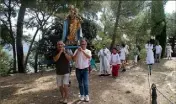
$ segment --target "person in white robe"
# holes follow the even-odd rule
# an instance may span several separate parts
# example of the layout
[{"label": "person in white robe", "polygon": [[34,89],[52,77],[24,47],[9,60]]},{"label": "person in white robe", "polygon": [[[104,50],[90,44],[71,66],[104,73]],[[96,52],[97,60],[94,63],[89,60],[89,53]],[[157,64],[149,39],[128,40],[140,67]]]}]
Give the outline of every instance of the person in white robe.
[{"label": "person in white robe", "polygon": [[159,63],[160,61],[161,54],[162,52],[162,48],[160,44],[159,46],[159,41],[155,47],[155,51],[156,55],[155,57],[156,59],[156,63]]},{"label": "person in white robe", "polygon": [[168,43],[166,47],[166,52],[167,50],[166,54],[167,52],[167,59],[169,60],[170,58],[170,61],[172,56],[171,55],[173,51],[172,52],[172,48],[170,44]]},{"label": "person in white robe", "polygon": [[149,74],[151,75],[152,66],[154,63],[154,58],[153,47],[153,43],[152,45],[150,41],[149,40],[147,44],[145,44],[145,46],[147,55],[146,60],[146,62],[148,66],[149,70]]},{"label": "person in white robe", "polygon": [[129,47],[126,43],[125,48],[126,58],[125,62],[126,60],[126,64],[128,64],[129,54]]},{"label": "person in white robe", "polygon": [[124,72],[126,71],[125,65],[126,61],[126,53],[125,44],[122,44],[121,46],[120,53],[120,57],[122,65],[121,64],[122,72]]},{"label": "person in white robe", "polygon": [[106,48],[104,44],[103,46],[103,50],[102,48],[98,53],[98,54],[100,61],[100,73],[99,71],[100,76],[103,76],[110,75],[111,71],[110,65],[111,55],[111,51],[110,53],[109,49]]}]

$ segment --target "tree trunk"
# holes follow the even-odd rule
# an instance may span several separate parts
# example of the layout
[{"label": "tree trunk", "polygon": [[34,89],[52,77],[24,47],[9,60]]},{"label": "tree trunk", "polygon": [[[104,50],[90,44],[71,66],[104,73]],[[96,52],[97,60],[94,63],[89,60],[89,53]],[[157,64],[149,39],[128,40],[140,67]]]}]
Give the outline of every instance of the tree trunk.
[{"label": "tree trunk", "polygon": [[37,51],[38,47],[36,50],[35,59],[35,63],[34,68],[36,74],[38,70],[38,49]]},{"label": "tree trunk", "polygon": [[153,0],[152,3],[152,10],[151,15],[152,13],[151,18],[152,22],[151,35],[156,37],[154,38],[159,41],[159,43],[162,47],[163,51],[162,49],[162,54],[161,56],[163,57],[165,53],[166,41],[166,23],[165,19],[164,6],[163,1],[157,1]]},{"label": "tree trunk", "polygon": [[173,39],[171,45],[173,50],[172,57],[176,57],[175,45],[176,41],[176,36],[173,36]]},{"label": "tree trunk", "polygon": [[25,73],[24,64],[24,59],[23,46],[22,42],[23,28],[23,24],[26,8],[26,7],[24,3],[22,3],[18,14],[17,26],[17,30],[16,43],[17,53],[18,65],[18,69],[19,73]]},{"label": "tree trunk", "polygon": [[13,73],[16,73],[17,69],[16,71],[16,50],[15,43],[15,39],[13,35],[12,29],[11,20],[9,20],[10,26],[10,34],[12,39],[12,43],[11,43],[13,51]]},{"label": "tree trunk", "polygon": [[111,50],[113,48],[115,44],[116,38],[117,29],[119,20],[121,8],[121,4],[122,2],[123,1],[119,0],[119,2],[116,14],[116,21],[114,25],[114,29],[112,37],[112,40],[110,48]]},{"label": "tree trunk", "polygon": [[162,33],[160,35],[156,36],[156,41],[157,39],[162,47],[162,53],[161,57],[164,57],[165,53],[166,43],[166,22],[164,26],[162,29]]},{"label": "tree trunk", "polygon": [[106,10],[107,9],[103,8],[103,15],[105,22],[104,27],[104,31],[103,31],[106,36],[107,34],[106,35],[107,30],[106,32],[107,29],[106,22],[107,21],[106,14]]},{"label": "tree trunk", "polygon": [[34,35],[30,45],[29,48],[28,53],[27,51],[27,55],[24,63],[24,68],[26,69],[28,59],[32,48],[32,46],[34,42],[36,36],[39,30],[39,29],[38,27]]},{"label": "tree trunk", "polygon": [[12,46],[13,48],[13,73],[16,73],[17,72],[16,67],[16,52],[15,41]]},{"label": "tree trunk", "polygon": [[13,73],[17,72],[16,71],[16,53],[15,40],[12,28],[11,15],[12,15],[11,12],[12,12],[11,5],[11,0],[9,0],[9,4],[8,7],[9,5],[8,9],[9,7],[8,16],[8,20],[10,28],[10,36],[12,40],[12,43],[11,43],[13,51]]}]

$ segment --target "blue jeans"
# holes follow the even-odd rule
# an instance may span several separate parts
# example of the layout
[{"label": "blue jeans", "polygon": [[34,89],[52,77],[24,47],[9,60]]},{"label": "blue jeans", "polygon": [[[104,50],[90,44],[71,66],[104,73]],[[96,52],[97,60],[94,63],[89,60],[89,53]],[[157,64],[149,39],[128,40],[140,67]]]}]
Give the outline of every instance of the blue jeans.
[{"label": "blue jeans", "polygon": [[80,93],[82,95],[86,95],[84,96],[88,95],[88,86],[89,82],[88,77],[88,68],[82,69],[80,69],[76,68],[76,76],[78,81]]}]

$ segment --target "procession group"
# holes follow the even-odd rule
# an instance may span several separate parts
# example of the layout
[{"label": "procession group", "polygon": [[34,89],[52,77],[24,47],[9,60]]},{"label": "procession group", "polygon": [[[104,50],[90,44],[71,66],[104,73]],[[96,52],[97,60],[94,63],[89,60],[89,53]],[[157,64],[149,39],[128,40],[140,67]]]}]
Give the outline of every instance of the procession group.
[{"label": "procession group", "polygon": [[[87,43],[84,39],[80,41],[80,48],[76,49],[74,53],[70,52],[69,49],[65,49],[63,41],[58,41],[57,44],[57,50],[53,56],[53,60],[55,61],[56,68],[56,72],[57,78],[56,76],[57,85],[60,90],[61,95],[62,97],[60,101],[62,103],[67,104],[68,100],[68,93],[70,77],[70,71],[71,73],[70,66],[70,62],[74,62],[76,76],[78,83],[80,93],[79,100],[89,102],[90,98],[89,97],[89,74],[90,68],[93,64],[97,69],[94,59],[93,60],[92,55],[91,50],[87,49]],[[100,62],[99,72],[99,76],[108,76],[112,75],[113,79],[118,77],[119,68],[123,72],[127,71],[126,70],[125,64],[126,65],[129,54],[129,46],[124,44],[120,44],[122,45],[118,45],[111,50],[111,51],[104,45],[97,55],[98,55]],[[159,44],[159,43],[154,47],[152,43],[149,40],[145,46],[146,52],[146,62],[149,67],[150,71],[152,69],[152,65],[156,62],[159,62],[162,50],[162,48]],[[136,65],[139,58],[140,52],[140,48],[136,46],[134,49],[134,62]],[[169,59],[171,59],[172,47],[168,44],[166,47],[168,60]],[[154,50],[156,55],[154,60]]]}]

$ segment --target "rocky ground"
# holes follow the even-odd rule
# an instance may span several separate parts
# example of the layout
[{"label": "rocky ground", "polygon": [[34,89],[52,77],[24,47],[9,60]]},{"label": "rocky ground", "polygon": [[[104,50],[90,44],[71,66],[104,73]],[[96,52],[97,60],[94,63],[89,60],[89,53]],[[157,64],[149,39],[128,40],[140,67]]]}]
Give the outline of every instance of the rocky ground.
[{"label": "rocky ground", "polygon": [[[119,72],[119,77],[115,79],[110,76],[102,77],[98,77],[98,72],[94,71],[90,74],[90,102],[80,102],[78,99],[79,92],[77,83],[74,72],[73,72],[71,76],[72,84],[69,90],[70,90],[69,104],[126,104],[150,104],[150,95],[149,91],[148,72],[147,67],[144,63],[140,63],[136,66],[128,65],[128,69],[125,73]],[[49,72],[44,72],[43,76],[39,73],[35,74],[16,74],[12,76],[4,77],[0,77],[0,104],[60,104],[59,99],[60,95],[56,87],[55,78],[55,74],[54,70]],[[176,59],[171,60],[167,60],[163,59],[160,64],[154,64],[152,74],[150,78],[150,84],[155,83],[157,87],[157,89],[161,92],[175,104],[176,104]],[[170,104],[170,102],[164,98],[162,94],[157,91],[158,96],[157,97],[158,104]]]}]

